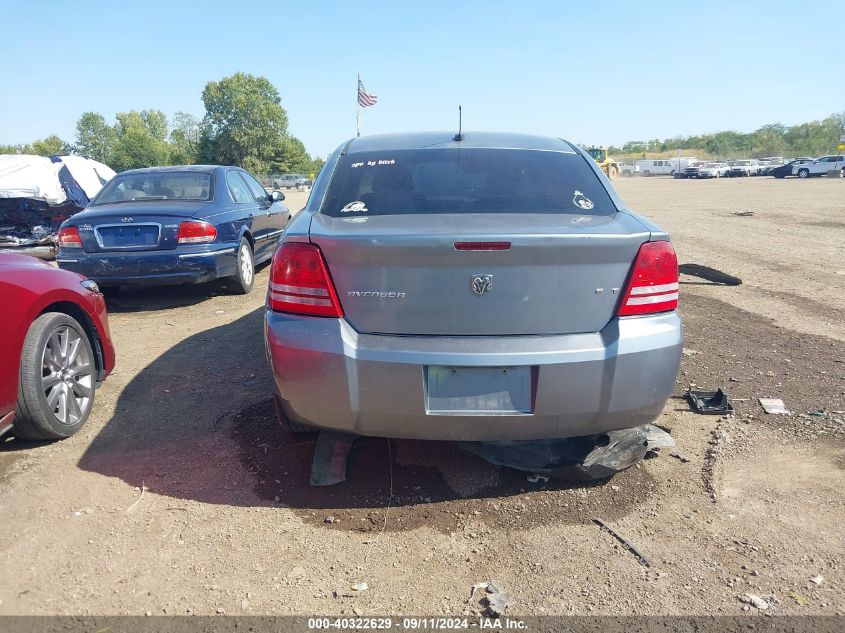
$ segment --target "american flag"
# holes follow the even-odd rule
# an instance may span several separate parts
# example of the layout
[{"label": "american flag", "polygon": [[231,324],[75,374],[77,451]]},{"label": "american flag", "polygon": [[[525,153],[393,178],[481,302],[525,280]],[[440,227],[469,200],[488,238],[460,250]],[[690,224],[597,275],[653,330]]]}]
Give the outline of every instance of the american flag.
[{"label": "american flag", "polygon": [[365,89],[363,84],[359,78],[358,83],[358,104],[362,107],[369,107],[375,105],[377,102],[377,96],[369,93]]}]

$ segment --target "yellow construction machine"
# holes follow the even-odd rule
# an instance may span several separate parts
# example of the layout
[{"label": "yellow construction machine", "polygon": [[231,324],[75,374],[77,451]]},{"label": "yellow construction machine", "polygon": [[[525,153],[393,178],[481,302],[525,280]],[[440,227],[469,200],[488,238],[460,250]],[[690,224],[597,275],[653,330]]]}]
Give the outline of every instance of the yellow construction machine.
[{"label": "yellow construction machine", "polygon": [[588,149],[588,152],[597,163],[599,166],[610,179],[614,179],[620,172],[619,165],[612,159],[608,158],[606,147],[601,146],[599,147],[592,147]]}]

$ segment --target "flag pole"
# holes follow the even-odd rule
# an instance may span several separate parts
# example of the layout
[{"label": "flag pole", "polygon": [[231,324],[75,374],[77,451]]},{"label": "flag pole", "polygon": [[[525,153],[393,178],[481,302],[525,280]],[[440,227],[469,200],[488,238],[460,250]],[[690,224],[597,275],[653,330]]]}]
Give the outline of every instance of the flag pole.
[{"label": "flag pole", "polygon": [[361,108],[359,99],[360,81],[360,74],[357,75],[356,92],[356,103],[357,107],[356,116],[356,126],[357,132],[356,136],[360,138],[361,128]]}]

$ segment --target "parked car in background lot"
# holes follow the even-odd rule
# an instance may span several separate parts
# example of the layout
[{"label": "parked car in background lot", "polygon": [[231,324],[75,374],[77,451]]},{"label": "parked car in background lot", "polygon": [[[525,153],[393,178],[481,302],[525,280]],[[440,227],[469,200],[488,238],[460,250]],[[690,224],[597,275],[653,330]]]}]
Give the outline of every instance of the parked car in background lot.
[{"label": "parked car in background lot", "polygon": [[274,180],[275,187],[280,188],[289,188],[310,187],[312,184],[312,180],[303,175],[299,174],[288,174]]},{"label": "parked car in background lot", "polygon": [[845,177],[845,156],[838,155],[836,156],[824,156],[816,159],[812,162],[800,166],[794,171],[799,178],[805,178],[826,175],[830,173],[835,173],[841,177]]},{"label": "parked car in background lot", "polygon": [[730,167],[726,175],[730,177],[746,177],[758,174],[759,168],[757,160],[738,160],[733,162],[734,164]]},{"label": "parked car in background lot", "polygon": [[682,346],[682,327],[677,311],[679,266],[667,232],[626,208],[596,163],[577,146],[559,139],[513,134],[467,133],[458,141],[445,132],[362,137],[346,142],[329,157],[306,207],[290,224],[273,259],[265,318],[266,344],[280,410],[292,430],[334,429],[354,434],[445,440],[506,440],[588,436],[587,442],[602,442],[603,432],[646,424],[657,418],[675,386]]},{"label": "parked car in background lot", "polygon": [[766,174],[780,179],[796,175],[798,167],[812,162],[815,159],[809,158],[798,158],[781,165],[774,167],[767,172]]},{"label": "parked car in background lot", "polygon": [[697,170],[696,177],[704,179],[713,178],[719,178],[725,175],[729,169],[727,163],[719,162],[707,162]]},{"label": "parked car in background lot", "polygon": [[96,388],[114,368],[115,358],[104,300],[95,283],[76,274],[60,270],[37,259],[24,255],[0,253],[0,404],[0,435],[12,428],[15,436],[24,439],[60,439],[70,436],[81,428],[92,410]]},{"label": "parked car in background lot", "polygon": [[705,163],[701,161],[697,161],[692,163],[688,166],[681,172],[674,174],[674,177],[682,179],[687,178],[697,178],[699,170]]},{"label": "parked car in background lot", "polygon": [[254,177],[241,168],[214,166],[182,166],[178,167],[156,167],[122,172],[108,183],[85,210],[63,223],[58,236],[59,251],[56,259],[59,267],[85,275],[104,287],[195,283],[224,278],[234,293],[249,293],[253,286],[255,265],[271,258],[276,241],[285,228],[289,214],[281,192],[267,193]]}]

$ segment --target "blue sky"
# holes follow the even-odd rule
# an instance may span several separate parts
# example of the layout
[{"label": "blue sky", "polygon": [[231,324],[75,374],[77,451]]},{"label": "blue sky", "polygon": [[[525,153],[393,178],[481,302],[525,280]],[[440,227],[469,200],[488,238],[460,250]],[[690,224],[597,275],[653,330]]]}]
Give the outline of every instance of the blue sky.
[{"label": "blue sky", "polygon": [[845,5],[841,1],[701,2],[454,2],[332,2],[163,2],[148,0],[141,2],[14,2],[4,4],[0,58],[4,59],[0,100],[0,143],[24,143],[54,133],[72,141],[76,119],[86,110],[101,112],[110,122],[119,110],[158,108],[169,116],[180,110],[202,116],[201,92],[206,82],[240,71],[267,76],[278,89],[289,116],[291,133],[302,139],[309,151],[322,157],[355,132],[355,82],[357,72],[380,103],[364,112],[364,133],[455,128],[458,103],[463,106],[465,129],[519,131],[559,136],[589,144],[607,144],[729,129],[750,131],[766,123],[798,124],[845,110]]}]

